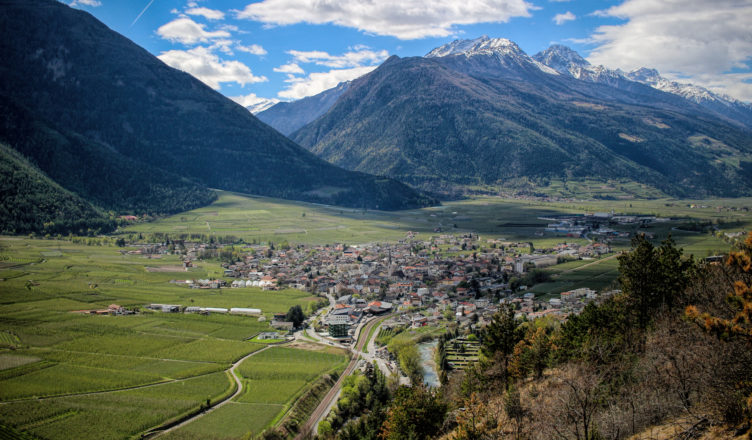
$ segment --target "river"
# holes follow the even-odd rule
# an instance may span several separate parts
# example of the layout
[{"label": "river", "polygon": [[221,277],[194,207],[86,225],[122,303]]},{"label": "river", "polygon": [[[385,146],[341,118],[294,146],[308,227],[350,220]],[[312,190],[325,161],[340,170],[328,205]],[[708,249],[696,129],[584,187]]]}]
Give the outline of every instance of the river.
[{"label": "river", "polygon": [[434,340],[432,341],[418,344],[418,348],[421,360],[421,364],[423,368],[423,380],[426,385],[433,388],[437,388],[441,386],[438,376],[436,366],[434,359],[434,352],[438,341]]}]

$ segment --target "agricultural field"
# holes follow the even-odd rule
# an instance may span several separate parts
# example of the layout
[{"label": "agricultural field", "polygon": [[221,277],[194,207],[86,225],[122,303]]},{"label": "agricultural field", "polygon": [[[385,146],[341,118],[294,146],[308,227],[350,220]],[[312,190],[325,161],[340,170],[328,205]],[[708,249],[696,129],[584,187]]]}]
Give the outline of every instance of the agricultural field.
[{"label": "agricultural field", "polygon": [[239,365],[236,372],[242,379],[244,391],[237,399],[211,413],[167,434],[164,438],[168,440],[251,438],[282,418],[294,402],[308,386],[323,374],[336,371],[341,372],[345,367],[348,359],[344,351],[305,343],[305,348],[273,347],[248,358]]},{"label": "agricultural field", "polygon": [[[286,311],[293,305],[305,306],[316,299],[301,291],[291,290],[272,292],[252,288],[203,290],[180,287],[168,282],[174,278],[206,278],[222,270],[216,262],[200,262],[187,273],[151,271],[146,268],[181,265],[180,259],[168,255],[152,259],[124,253],[114,245],[85,245],[63,240],[43,240],[15,237],[1,237],[0,243],[0,424],[44,438],[115,439],[136,436],[167,421],[228,395],[236,386],[226,371],[233,362],[266,346],[248,341],[260,332],[272,329],[256,317],[221,315],[167,314],[144,310],[144,304],[159,303],[221,307],[260,307],[267,316]],[[106,309],[111,303],[142,311],[136,315],[114,316],[72,313],[81,310]],[[269,422],[265,415],[255,423]]]},{"label": "agricultural field", "polygon": [[472,341],[465,338],[458,338],[446,342],[445,351],[447,360],[453,369],[463,370],[469,365],[478,360],[480,351],[480,343],[477,341]]},{"label": "agricultural field", "polygon": [[246,438],[251,438],[248,433],[260,433],[274,420],[283,409],[284,405],[245,403],[233,401],[219,409],[205,416],[200,418],[180,429],[161,437],[165,440],[228,440]]},{"label": "agricultural field", "polygon": [[[141,256],[127,253],[132,248],[115,246],[116,236],[66,239],[19,237],[0,237],[0,424],[44,438],[126,438],[138,435],[231,394],[236,386],[227,369],[246,355],[259,351],[236,368],[246,387],[236,400],[168,434],[169,438],[234,438],[261,431],[281,420],[297,397],[321,375],[345,367],[344,353],[276,347],[252,341],[259,332],[270,330],[269,317],[299,304],[305,310],[319,299],[299,290],[264,291],[257,288],[190,289],[169,282],[173,280],[223,277],[223,267],[215,260],[196,260],[191,268],[183,269],[181,257],[170,255]],[[131,238],[143,233],[198,234],[239,237],[247,242],[342,243],[350,244],[403,239],[408,231],[415,231],[420,239],[441,233],[475,232],[483,237],[530,243],[538,250],[566,241],[587,244],[591,238],[567,238],[541,234],[548,221],[538,217],[570,213],[609,212],[656,215],[670,220],[638,230],[652,234],[656,243],[670,234],[684,251],[699,258],[727,251],[729,244],[723,233],[750,229],[752,199],[693,201],[671,199],[557,202],[477,197],[426,209],[395,212],[353,210],[220,192],[218,201],[210,206],[147,223],[134,224],[116,233]],[[613,253],[597,260],[580,260],[545,268],[550,281],[533,286],[532,291],[544,298],[578,287],[608,289],[616,277],[618,252],[629,247],[629,239],[611,242]],[[177,304],[184,306],[260,308],[266,320],[244,316],[158,313],[143,308],[150,303]],[[431,329],[419,329],[390,335],[387,331],[366,336],[396,347],[436,336]],[[101,316],[73,312],[104,309],[113,303],[140,312],[130,316]],[[223,431],[215,428],[240,415],[243,421]],[[614,226],[617,231],[635,233],[638,226]]]},{"label": "agricultural field", "polygon": [[[700,200],[656,199],[547,201],[511,199],[487,196],[447,202],[435,207],[394,212],[358,210],[231,193],[220,191],[218,200],[209,206],[151,222],[131,225],[120,232],[127,234],[162,232],[172,234],[201,234],[221,236],[233,235],[249,242],[280,242],[322,244],[338,242],[352,244],[403,239],[406,232],[413,231],[425,238],[438,232],[449,233],[474,232],[488,238],[502,238],[513,241],[533,242],[536,248],[544,248],[566,240],[585,244],[587,240],[538,235],[548,222],[537,217],[572,213],[605,212],[651,215],[677,220],[664,224],[669,228],[700,222],[710,222],[718,225],[722,231],[730,232],[752,228],[752,198]],[[687,243],[693,244],[694,240],[687,238]]]}]

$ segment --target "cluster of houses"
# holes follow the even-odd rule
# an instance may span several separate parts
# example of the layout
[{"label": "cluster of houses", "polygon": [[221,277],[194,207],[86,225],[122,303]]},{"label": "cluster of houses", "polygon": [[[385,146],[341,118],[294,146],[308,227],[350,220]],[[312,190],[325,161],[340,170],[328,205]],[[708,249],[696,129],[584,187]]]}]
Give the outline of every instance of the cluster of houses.
[{"label": "cluster of houses", "polygon": [[598,293],[594,290],[587,288],[579,288],[570,291],[562,292],[559,298],[551,298],[546,301],[538,300],[535,294],[531,292],[526,293],[520,296],[505,298],[501,300],[501,304],[509,304],[513,306],[516,311],[516,317],[532,320],[546,316],[553,316],[564,318],[572,314],[577,314],[581,312],[587,303],[608,297],[619,291],[613,291]]},{"label": "cluster of houses", "polygon": [[[530,243],[491,239],[482,240],[477,234],[470,233],[461,235],[443,234],[420,240],[414,233],[408,233],[403,240],[393,243],[374,243],[348,246],[344,244],[283,246],[254,244],[234,245],[238,255],[235,261],[223,263],[224,279],[174,280],[173,283],[194,288],[263,288],[268,290],[293,288],[340,299],[337,305],[323,321],[331,336],[346,337],[365,315],[383,313],[390,310],[418,308],[424,311],[409,324],[414,326],[429,325],[434,320],[450,318],[468,324],[488,319],[498,310],[499,302],[510,301],[521,313],[532,317],[542,312],[560,315],[576,312],[580,305],[594,299],[594,295],[575,295],[576,301],[561,300],[561,303],[522,298],[526,287],[520,283],[528,272],[574,259],[597,257],[612,252],[609,244],[593,242],[586,244],[561,243],[548,249],[533,249]],[[193,259],[202,257],[202,251],[215,252],[223,246],[183,243],[169,250],[183,256],[187,268]],[[594,227],[594,218],[605,223],[615,218],[610,214],[580,217]],[[195,313],[232,313],[231,309],[223,310],[188,308]],[[166,251],[157,245],[150,252],[160,253]],[[560,222],[573,220],[560,217]],[[177,306],[179,311],[187,310]]]},{"label": "cluster of houses", "polygon": [[646,226],[652,223],[669,221],[669,219],[652,216],[636,215],[616,215],[612,212],[599,212],[587,214],[573,214],[539,217],[539,219],[550,222],[543,231],[546,233],[574,237],[599,236],[606,239],[613,238],[629,238],[629,232],[620,232],[609,227],[615,225],[635,225]]}]

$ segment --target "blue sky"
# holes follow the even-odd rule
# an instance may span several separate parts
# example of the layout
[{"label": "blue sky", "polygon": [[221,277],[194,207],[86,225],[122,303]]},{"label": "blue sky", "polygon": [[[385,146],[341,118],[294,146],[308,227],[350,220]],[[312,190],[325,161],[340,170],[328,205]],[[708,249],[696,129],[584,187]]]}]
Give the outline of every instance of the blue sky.
[{"label": "blue sky", "polygon": [[458,38],[476,38],[482,35],[512,39],[530,56],[554,43],[567,44],[594,63],[627,70],[643,66],[657,68],[665,76],[701,85],[746,101],[752,101],[752,2],[745,0],[316,0],[66,0],[67,4],[87,11],[172,66],[191,73],[215,89],[245,105],[257,105],[280,100],[294,100],[317,93],[346,80],[365,74],[391,55],[419,57],[434,48]]}]

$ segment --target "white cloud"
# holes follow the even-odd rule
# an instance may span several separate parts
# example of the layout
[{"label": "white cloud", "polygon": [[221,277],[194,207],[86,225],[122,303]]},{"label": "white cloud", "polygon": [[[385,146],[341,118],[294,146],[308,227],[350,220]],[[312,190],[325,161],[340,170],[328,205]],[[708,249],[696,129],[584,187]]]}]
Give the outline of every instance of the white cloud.
[{"label": "white cloud", "polygon": [[278,96],[285,99],[292,99],[294,100],[318,94],[335,86],[341,82],[352,80],[368,73],[378,66],[364,66],[348,69],[339,69],[323,72],[311,73],[305,78],[293,78],[292,84],[286,89],[278,93]]},{"label": "white cloud", "polygon": [[205,7],[193,7],[185,11],[186,14],[196,16],[202,16],[209,20],[223,20],[225,15],[222,11],[210,9]]},{"label": "white cloud", "polygon": [[248,5],[237,14],[238,18],[250,19],[273,25],[287,25],[299,23],[324,24],[328,23],[357,29],[373,34],[394,36],[401,39],[414,39],[428,37],[444,37],[456,33],[455,26],[482,23],[493,23],[506,22],[513,17],[530,17],[530,11],[537,8],[524,0],[413,0],[409,1],[399,0],[263,0]]},{"label": "white cloud", "polygon": [[232,47],[235,43],[235,41],[227,39],[221,39],[217,40],[214,40],[212,45],[207,48],[211,51],[218,50],[228,55],[234,55],[233,50],[232,52]]},{"label": "white cloud", "polygon": [[357,67],[366,64],[376,64],[385,60],[389,55],[386,50],[376,51],[371,50],[362,46],[358,46],[356,51],[347,52],[341,55],[332,55],[323,51],[302,51],[290,50],[287,53],[293,56],[296,62],[303,63],[313,63],[319,65],[338,69],[352,67]]},{"label": "white cloud", "polygon": [[248,46],[238,45],[236,47],[237,50],[255,55],[260,56],[266,55],[268,53],[261,45],[253,44]]},{"label": "white cloud", "polygon": [[568,11],[565,13],[556,14],[551,21],[555,21],[556,25],[561,25],[568,21],[572,21],[576,19],[576,17],[572,12]]},{"label": "white cloud", "polygon": [[292,74],[301,74],[301,75],[305,73],[303,69],[296,63],[290,63],[274,68],[273,71],[276,72]]},{"label": "white cloud", "polygon": [[266,77],[253,75],[250,68],[241,62],[234,60],[222,60],[216,54],[212,53],[210,48],[200,46],[187,50],[171,50],[160,54],[158,58],[169,65],[192,75],[216,90],[220,88],[220,83],[237,83],[241,85],[267,81]]},{"label": "white cloud", "polygon": [[102,5],[101,1],[95,0],[74,0],[69,3],[69,6],[74,7],[82,5],[92,7],[98,7]]},{"label": "white cloud", "polygon": [[[630,70],[640,67],[653,67],[670,77],[685,76],[684,81],[689,81],[730,95],[739,99],[752,99],[752,84],[743,82],[749,79],[749,64],[752,54],[752,3],[746,0],[675,0],[671,1],[639,0],[626,0],[621,4],[603,11],[598,11],[597,15],[625,19],[626,23],[619,25],[600,26],[591,37],[591,41],[599,45],[588,56],[589,62]],[[743,73],[727,74],[734,69],[740,69]]]},{"label": "white cloud", "polygon": [[265,110],[277,103],[281,100],[274,98],[268,98],[260,97],[253,93],[249,93],[251,94],[241,96],[237,96],[231,97],[232,100],[245,107],[255,114]]},{"label": "white cloud", "polygon": [[226,30],[210,31],[205,30],[205,26],[195,22],[189,18],[185,17],[180,17],[164,25],[157,29],[157,33],[163,38],[173,42],[179,42],[188,45],[204,42],[214,39],[228,38],[232,35]]}]

